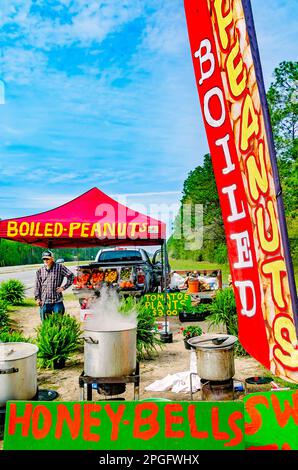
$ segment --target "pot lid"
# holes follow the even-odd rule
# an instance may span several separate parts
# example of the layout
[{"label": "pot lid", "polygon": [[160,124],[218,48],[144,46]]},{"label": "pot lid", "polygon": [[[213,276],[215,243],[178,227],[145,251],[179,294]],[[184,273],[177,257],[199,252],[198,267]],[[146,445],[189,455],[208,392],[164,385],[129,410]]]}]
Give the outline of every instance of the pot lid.
[{"label": "pot lid", "polygon": [[131,326],[127,325],[119,326],[115,325],[113,328],[112,326],[105,328],[105,326],[100,327],[100,326],[91,327],[87,324],[84,328],[85,333],[86,332],[92,333],[116,333],[133,330],[136,330],[137,326]]},{"label": "pot lid", "polygon": [[258,384],[256,385],[262,384],[266,384],[271,382],[274,380],[270,377],[262,376],[253,376],[255,377],[250,377],[245,379],[246,383],[251,384]]},{"label": "pot lid", "polygon": [[203,349],[224,349],[233,345],[239,339],[235,336],[226,334],[204,334],[204,335],[191,338],[187,341],[190,345],[196,348]]},{"label": "pot lid", "polygon": [[9,342],[7,343],[0,343],[0,361],[11,361],[21,359],[23,359],[32,355],[38,351],[38,347],[34,344],[23,342]]}]

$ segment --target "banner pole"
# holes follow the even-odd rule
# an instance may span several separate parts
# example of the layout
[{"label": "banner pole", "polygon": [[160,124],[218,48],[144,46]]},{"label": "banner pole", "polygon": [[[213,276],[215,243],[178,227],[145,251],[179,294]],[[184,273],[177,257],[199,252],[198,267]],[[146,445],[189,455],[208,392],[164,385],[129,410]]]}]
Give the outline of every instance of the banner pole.
[{"label": "banner pole", "polygon": [[268,144],[276,195],[278,215],[280,224],[280,230],[284,245],[283,243],[285,262],[287,267],[289,287],[292,304],[293,313],[297,336],[298,336],[298,301],[293,264],[290,252],[290,247],[284,209],[284,205],[282,195],[282,189],[279,176],[273,135],[265,88],[258,45],[256,38],[256,33],[253,19],[253,15],[250,0],[242,0],[243,8],[245,16],[250,43],[252,56],[254,61],[256,78],[258,85],[261,104],[264,116],[264,123]]},{"label": "banner pole", "polygon": [[167,280],[166,251],[166,241],[164,240],[161,247],[161,251],[162,271],[162,284],[163,296],[164,316],[165,328],[164,332],[160,334],[161,340],[162,342],[167,343],[172,343],[173,341],[173,337],[172,333],[169,332],[168,325],[168,318],[167,311],[168,307],[167,302],[167,285],[166,278]]}]

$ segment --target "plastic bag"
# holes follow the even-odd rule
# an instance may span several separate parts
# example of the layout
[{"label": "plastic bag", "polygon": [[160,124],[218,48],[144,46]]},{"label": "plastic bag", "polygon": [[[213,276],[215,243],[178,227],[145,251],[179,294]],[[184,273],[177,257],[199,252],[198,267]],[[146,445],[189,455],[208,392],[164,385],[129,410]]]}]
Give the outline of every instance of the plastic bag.
[{"label": "plastic bag", "polygon": [[170,288],[173,289],[180,287],[184,284],[185,280],[182,276],[176,273],[173,273],[171,277]]}]

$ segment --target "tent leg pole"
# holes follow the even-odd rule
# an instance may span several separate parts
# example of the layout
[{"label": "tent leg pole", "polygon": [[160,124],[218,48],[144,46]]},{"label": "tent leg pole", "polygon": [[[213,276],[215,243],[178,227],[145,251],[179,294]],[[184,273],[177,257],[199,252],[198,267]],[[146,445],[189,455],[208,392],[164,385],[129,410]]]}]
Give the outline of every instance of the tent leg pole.
[{"label": "tent leg pole", "polygon": [[166,241],[164,241],[161,247],[162,275],[162,286],[164,297],[164,313],[165,327],[165,331],[159,335],[162,342],[167,343],[172,343],[173,341],[173,334],[169,332],[168,327],[167,305],[167,285],[166,281],[167,275],[167,265],[166,261],[167,257],[166,250]]}]

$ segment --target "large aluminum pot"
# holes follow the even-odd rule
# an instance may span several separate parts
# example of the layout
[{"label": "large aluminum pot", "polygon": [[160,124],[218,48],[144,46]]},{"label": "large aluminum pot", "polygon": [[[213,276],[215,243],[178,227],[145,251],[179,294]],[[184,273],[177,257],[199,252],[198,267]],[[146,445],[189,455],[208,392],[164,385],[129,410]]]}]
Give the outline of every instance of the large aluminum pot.
[{"label": "large aluminum pot", "polygon": [[189,339],[188,342],[196,350],[198,374],[201,378],[213,381],[222,381],[231,379],[235,375],[234,354],[234,344],[237,340],[237,337],[231,335],[217,334],[208,334]]},{"label": "large aluminum pot", "polygon": [[84,330],[84,371],[85,375],[93,377],[118,377],[130,375],[135,371],[136,365],[136,327],[117,331],[106,331]]},{"label": "large aluminum pot", "polygon": [[0,407],[4,407],[7,400],[30,400],[37,394],[37,371],[36,364],[38,348],[36,345],[30,343],[18,342],[10,342],[8,343],[0,343]]}]

